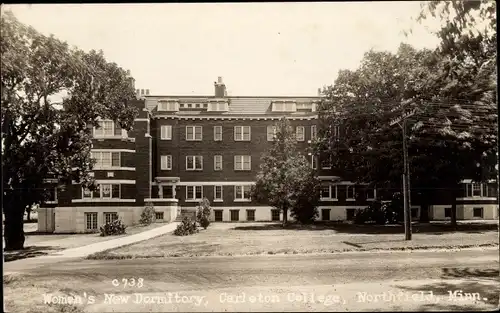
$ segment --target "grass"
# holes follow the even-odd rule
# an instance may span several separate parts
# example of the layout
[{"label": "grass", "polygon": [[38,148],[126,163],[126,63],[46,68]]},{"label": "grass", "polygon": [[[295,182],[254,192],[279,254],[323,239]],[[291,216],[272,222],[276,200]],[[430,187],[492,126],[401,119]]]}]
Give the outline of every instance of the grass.
[{"label": "grass", "polygon": [[364,226],[365,232],[353,233],[344,225],[340,231],[336,225],[327,225],[305,226],[298,231],[297,226],[283,228],[280,224],[270,223],[212,223],[207,230],[201,230],[196,234],[180,237],[168,234],[130,245],[90,255],[88,259],[122,259],[145,258],[178,257],[256,255],[330,253],[336,253],[354,251],[372,251],[387,250],[392,251],[434,249],[450,249],[480,247],[492,247],[498,245],[498,233],[490,230],[478,230],[471,226],[469,231],[459,231],[423,232],[414,233],[411,241],[404,241],[404,233],[394,233],[395,226],[388,233],[384,233],[379,226]]}]

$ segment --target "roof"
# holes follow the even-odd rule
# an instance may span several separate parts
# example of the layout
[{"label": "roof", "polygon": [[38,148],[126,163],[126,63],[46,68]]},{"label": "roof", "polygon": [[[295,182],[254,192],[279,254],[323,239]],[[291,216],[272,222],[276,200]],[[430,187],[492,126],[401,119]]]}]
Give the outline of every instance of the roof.
[{"label": "roof", "polygon": [[[257,96],[231,96],[223,98],[229,100],[229,112],[207,112],[204,110],[185,110],[174,113],[174,115],[196,115],[210,113],[210,114],[225,115],[274,115],[276,114],[283,115],[284,112],[271,112],[271,103],[275,100],[293,100],[299,103],[311,103],[320,99],[320,97],[292,96],[273,96],[269,97]],[[211,99],[216,99],[212,96],[146,96],[146,108],[150,111],[155,111],[158,104],[158,100],[177,99],[181,102],[189,102],[191,101],[201,103],[206,102]],[[288,115],[309,115],[314,112],[300,111],[287,114]]]}]

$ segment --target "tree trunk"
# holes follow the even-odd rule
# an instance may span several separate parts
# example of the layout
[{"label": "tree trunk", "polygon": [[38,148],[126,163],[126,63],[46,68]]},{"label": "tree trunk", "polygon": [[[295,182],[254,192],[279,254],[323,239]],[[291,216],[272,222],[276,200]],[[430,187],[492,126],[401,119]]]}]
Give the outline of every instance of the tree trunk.
[{"label": "tree trunk", "polygon": [[284,207],[286,208],[283,208],[283,226],[287,226],[286,225],[288,221],[288,208]]},{"label": "tree trunk", "polygon": [[450,216],[451,225],[452,227],[456,227],[457,225],[457,217],[456,206],[457,208],[456,197],[457,193],[456,191],[456,187],[453,188],[451,193],[452,197],[451,201],[452,201]]},{"label": "tree trunk", "polygon": [[419,222],[422,223],[428,223],[430,219],[429,214],[429,206],[430,208],[429,202],[430,204],[429,198],[429,194],[427,193],[423,193],[422,192],[420,201],[421,205],[420,219]]},{"label": "tree trunk", "polygon": [[20,250],[24,248],[25,237],[23,228],[24,208],[11,207],[4,210],[5,218],[4,229],[5,251]]}]

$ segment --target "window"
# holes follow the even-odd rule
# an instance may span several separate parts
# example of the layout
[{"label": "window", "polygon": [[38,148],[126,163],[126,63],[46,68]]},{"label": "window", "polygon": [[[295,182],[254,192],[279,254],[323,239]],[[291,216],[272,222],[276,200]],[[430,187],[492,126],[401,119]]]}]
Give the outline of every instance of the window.
[{"label": "window", "polygon": [[275,126],[269,125],[271,126],[267,126],[267,141],[274,141],[275,138],[277,133],[277,127]]},{"label": "window", "polygon": [[366,198],[368,199],[366,200],[372,200],[376,198],[376,192],[375,188],[367,188],[366,194],[367,194]]},{"label": "window", "polygon": [[354,220],[356,212],[356,209],[346,209],[346,218],[349,222],[350,221]]},{"label": "window", "polygon": [[478,208],[473,208],[473,217],[478,218],[483,218],[484,211],[482,207]]},{"label": "window", "polygon": [[251,156],[247,155],[237,155],[235,156],[234,157],[234,169],[237,170],[251,170]]},{"label": "window", "polygon": [[247,221],[255,221],[255,210],[253,209],[248,209],[250,210],[246,210],[247,214]]},{"label": "window", "polygon": [[118,220],[118,216],[117,212],[106,212],[105,211],[104,216],[105,223],[110,223],[116,220]]},{"label": "window", "polygon": [[214,210],[214,220],[217,221],[222,222],[223,220],[223,210]]},{"label": "window", "polygon": [[91,199],[93,196],[93,194],[90,189],[86,188],[82,188],[82,198],[85,199]]},{"label": "window", "polygon": [[207,104],[207,106],[209,111],[228,111],[228,103],[226,102],[211,102],[209,108]]},{"label": "window", "polygon": [[201,156],[186,156],[186,170],[202,170],[203,168],[203,157]]},{"label": "window", "polygon": [[95,159],[96,162],[94,166],[96,168],[100,168],[121,167],[120,152],[91,152],[91,158]]},{"label": "window", "polygon": [[214,158],[214,170],[217,171],[221,171],[222,169],[222,155],[215,155]]},{"label": "window", "polygon": [[186,186],[186,200],[201,200],[203,197],[203,190],[202,186]]},{"label": "window", "polygon": [[162,190],[162,198],[169,199],[173,199],[174,197],[174,186],[172,185],[163,185],[165,186],[161,186]]},{"label": "window", "polygon": [[478,197],[485,196],[485,192],[483,192],[484,190],[482,184],[478,183],[470,183],[472,184],[467,184],[466,189],[467,187],[467,197]]},{"label": "window", "polygon": [[114,131],[114,135],[117,136],[121,136],[122,134],[122,128],[117,124],[115,124]]},{"label": "window", "polygon": [[178,111],[177,104],[178,106],[178,103],[174,101],[163,101],[159,103],[159,111]]},{"label": "window", "polygon": [[274,102],[273,103],[273,111],[282,112],[295,111],[295,103],[293,102],[276,101]]},{"label": "window", "polygon": [[327,221],[330,220],[330,209],[322,209],[321,212],[321,217],[323,221]]},{"label": "window", "polygon": [[221,201],[223,200],[223,187],[219,185],[220,186],[214,186],[214,200]]},{"label": "window", "polygon": [[318,161],[317,156],[313,155],[311,157],[311,163],[312,169],[317,169],[317,165]]},{"label": "window", "polygon": [[201,141],[202,139],[202,126],[186,126],[186,140],[189,141]]},{"label": "window", "polygon": [[337,199],[337,186],[335,185],[323,185],[325,186],[321,186],[321,191],[320,195],[321,199]]},{"label": "window", "polygon": [[172,126],[170,125],[162,125],[161,128],[161,140],[171,140],[172,138]]},{"label": "window", "polygon": [[235,200],[250,200],[250,193],[251,185],[237,185],[239,186],[235,186]]},{"label": "window", "polygon": [[296,129],[296,140],[299,141],[304,141],[305,139],[305,130],[304,126],[297,126]]},{"label": "window", "polygon": [[163,220],[164,218],[164,212],[155,212],[155,219],[158,220]]},{"label": "window", "polygon": [[99,121],[98,123],[98,127],[95,127],[94,130],[94,137],[99,137],[112,136],[114,135],[113,126],[113,121]]},{"label": "window", "polygon": [[239,210],[230,210],[230,220],[233,221],[239,221]]},{"label": "window", "polygon": [[119,199],[120,197],[120,185],[118,184],[101,184],[101,198],[103,198],[112,199],[110,198]]},{"label": "window", "polygon": [[336,125],[337,126],[333,126],[332,133],[333,137],[337,140],[339,139],[340,135],[340,126]]},{"label": "window", "polygon": [[444,217],[446,218],[450,218],[451,216],[451,208],[444,208]]},{"label": "window", "polygon": [[161,170],[172,170],[172,156],[170,155],[162,155],[161,158]]},{"label": "window", "polygon": [[317,135],[316,125],[312,125],[311,128],[311,140],[312,140],[316,139]]},{"label": "window", "polygon": [[347,186],[346,193],[346,199],[352,200],[355,199],[355,186]]},{"label": "window", "polygon": [[279,221],[280,219],[280,210],[276,209],[272,209],[271,212],[271,220],[274,221]]},{"label": "window", "polygon": [[222,126],[214,126],[214,141],[222,141]]},{"label": "window", "polygon": [[98,185],[94,191],[90,191],[90,190],[86,188],[82,188],[82,198],[85,199],[91,199],[95,198],[96,199],[100,198],[103,199],[119,199],[120,197],[120,185],[118,184],[100,184],[102,185]]},{"label": "window", "polygon": [[251,135],[251,130],[250,126],[235,126],[234,129],[234,140],[237,141],[250,141]]},{"label": "window", "polygon": [[86,230],[97,230],[98,226],[97,228],[97,212],[93,212],[89,213],[85,213],[85,216]]}]

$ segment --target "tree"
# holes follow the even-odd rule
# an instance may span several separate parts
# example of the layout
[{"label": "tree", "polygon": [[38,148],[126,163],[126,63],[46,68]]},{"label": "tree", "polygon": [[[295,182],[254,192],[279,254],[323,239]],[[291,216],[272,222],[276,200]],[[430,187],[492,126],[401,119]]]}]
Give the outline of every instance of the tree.
[{"label": "tree", "polygon": [[283,225],[287,225],[288,211],[293,210],[295,216],[308,216],[303,212],[309,209],[313,217],[316,209],[316,204],[319,197],[319,182],[315,176],[310,164],[305,157],[297,148],[295,134],[288,120],[284,117],[276,125],[276,134],[273,142],[271,148],[262,155],[260,170],[256,178],[256,183],[251,192],[253,199],[261,202],[265,202],[278,209],[283,213]]},{"label": "tree", "polygon": [[[441,40],[436,52],[441,61],[439,66],[429,83],[442,87],[432,95],[437,107],[429,111],[434,115],[446,116],[445,123],[440,123],[435,120],[429,121],[431,126],[440,126],[440,131],[453,138],[460,138],[465,148],[460,158],[465,161],[462,167],[456,170],[463,170],[464,174],[478,182],[496,178],[495,167],[498,150],[497,132],[498,126],[497,96],[496,92],[497,84],[496,59],[497,36],[496,29],[496,1],[438,1],[422,3],[422,9],[418,21],[422,23],[431,19],[437,19],[441,26],[434,34]],[[456,206],[454,202],[451,212],[452,224],[456,224]]]},{"label": "tree", "polygon": [[[11,12],[4,12],[1,16],[0,26],[3,32],[0,39],[1,61],[2,159],[3,207],[5,218],[5,250],[22,249],[24,244],[23,217],[26,208],[34,204],[41,204],[49,197],[49,191],[45,188],[44,179],[50,177],[58,180],[62,188],[74,180],[85,186],[93,187],[93,182],[88,173],[94,164],[90,157],[92,127],[98,127],[98,117],[114,120],[125,130],[130,130],[137,110],[129,101],[135,97],[133,83],[128,71],[125,71],[114,63],[107,62],[101,52],[91,51],[87,53],[69,46],[52,36],[47,37],[18,21]],[[53,95],[64,94],[63,102],[53,103]]]},{"label": "tree", "polygon": [[[354,71],[341,71],[334,85],[324,91],[326,96],[320,107],[320,140],[317,145],[317,151],[330,155],[340,175],[354,181],[380,185],[390,190],[401,188],[402,163],[402,133],[399,127],[389,125],[389,120],[396,116],[393,110],[402,104],[407,110],[414,109],[416,114],[409,120],[409,157],[412,189],[418,192],[420,201],[429,202],[444,189],[452,190],[453,212],[456,206],[454,193],[459,182],[466,177],[480,181],[486,178],[480,174],[487,172],[491,165],[486,162],[495,149],[496,141],[494,131],[496,127],[495,111],[491,101],[493,97],[490,79],[481,79],[486,73],[479,70],[473,71],[457,63],[450,65],[450,60],[437,51],[417,50],[403,43],[396,54],[371,51],[365,54],[360,67]],[[338,125],[342,131],[340,137],[332,132]],[[453,75],[460,75],[461,81],[457,82]]]},{"label": "tree", "polygon": [[200,225],[205,229],[209,226],[210,222],[211,209],[209,200],[207,198],[203,198],[199,203],[197,209],[197,214],[196,218]]}]

